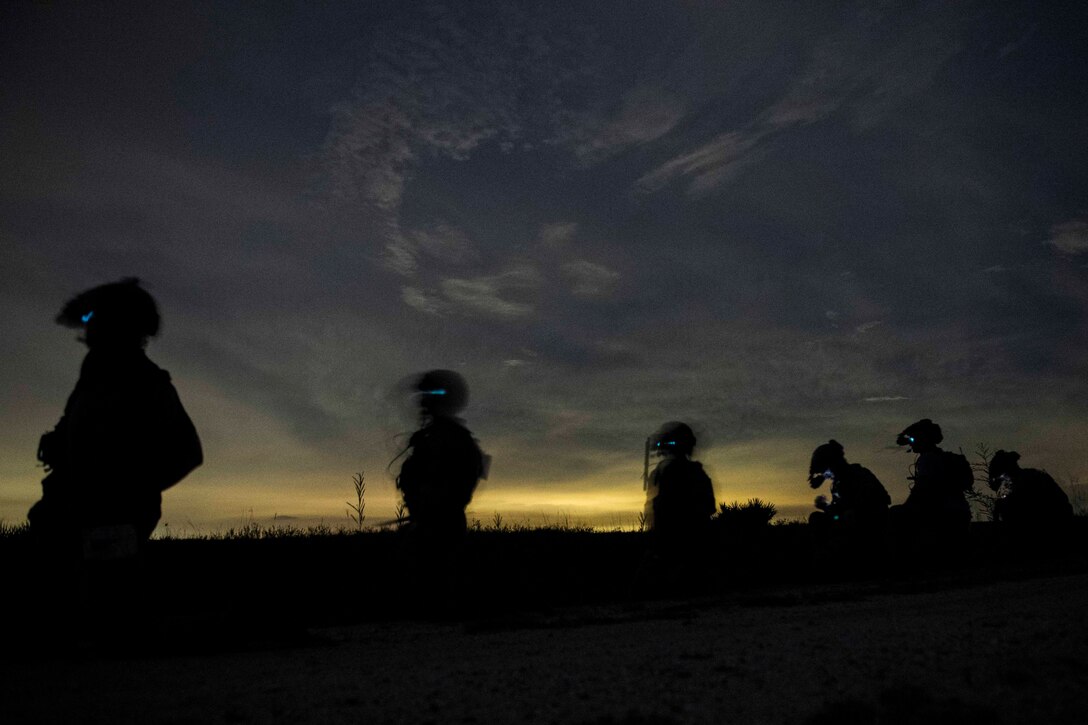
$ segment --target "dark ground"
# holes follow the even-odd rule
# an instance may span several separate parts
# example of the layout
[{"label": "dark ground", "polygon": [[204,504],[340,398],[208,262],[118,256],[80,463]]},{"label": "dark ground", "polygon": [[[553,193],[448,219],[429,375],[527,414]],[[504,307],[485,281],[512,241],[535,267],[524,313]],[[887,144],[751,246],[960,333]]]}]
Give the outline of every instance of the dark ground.
[{"label": "dark ground", "polygon": [[[974,525],[969,548],[957,557],[919,564],[906,550],[880,548],[854,560],[833,543],[811,541],[804,526],[777,527],[720,537],[690,575],[647,561],[641,536],[557,531],[473,533],[469,538],[465,568],[442,583],[455,587],[455,607],[446,606],[450,592],[414,582],[401,538],[393,534],[223,541],[155,541],[149,552],[138,627],[108,623],[92,603],[31,609],[34,592],[15,586],[6,657],[0,658],[0,701],[13,722],[582,722],[605,723],[702,722],[1084,722],[1084,682],[1088,680],[1088,558],[1083,521],[1075,532],[1052,542],[1006,540],[991,525]],[[24,541],[0,541],[13,583],[25,575]]]}]

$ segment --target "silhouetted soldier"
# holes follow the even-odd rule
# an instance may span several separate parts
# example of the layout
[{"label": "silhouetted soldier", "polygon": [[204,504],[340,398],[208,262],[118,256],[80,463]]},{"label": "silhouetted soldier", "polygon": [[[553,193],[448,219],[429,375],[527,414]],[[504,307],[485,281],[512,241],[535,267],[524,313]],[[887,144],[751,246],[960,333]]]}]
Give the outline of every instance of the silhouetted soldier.
[{"label": "silhouetted soldier", "polygon": [[82,292],[66,304],[55,320],[64,326],[82,330],[81,340],[88,348],[78,381],[55,428],[42,436],[37,456],[49,473],[42,482],[43,496],[27,513],[33,535],[57,554],[76,555],[80,547],[88,558],[110,558],[133,554],[151,534],[161,517],[161,494],[202,463],[202,448],[194,427],[180,401],[168,373],[151,362],[143,351],[149,338],[158,334],[160,319],[155,301],[133,277]]},{"label": "silhouetted soldier", "polygon": [[462,376],[450,370],[433,370],[422,375],[414,386],[419,395],[421,428],[412,435],[409,442],[410,455],[403,463],[397,482],[410,518],[410,528],[419,538],[449,540],[461,539],[466,530],[465,508],[471,500],[479,479],[485,476],[486,459],[471,433],[455,415],[468,404],[468,387]]},{"label": "silhouetted soldier", "polygon": [[39,625],[31,628],[45,647],[51,641],[65,647],[83,635],[98,638],[98,645],[147,644],[138,623],[148,612],[139,555],[161,516],[162,491],[177,483],[202,462],[202,450],[195,428],[183,407],[167,373],[149,360],[144,351],[147,340],[158,333],[160,319],[155,301],[133,277],[85,291],[69,301],[55,319],[61,325],[79,329],[88,349],[75,387],[55,428],[41,437],[37,456],[49,473],[42,482],[43,496],[28,512],[31,533],[41,556],[39,578],[31,595]]},{"label": "silhouetted soldier", "polygon": [[878,478],[868,469],[858,464],[847,463],[843,446],[833,439],[815,448],[811,460],[809,474],[809,485],[816,490],[826,481],[831,481],[830,500],[822,494],[815,499],[815,507],[820,510],[809,515],[809,523],[817,526],[834,526],[869,532],[880,532],[886,523],[890,497]]},{"label": "silhouetted soldier", "polygon": [[461,561],[466,531],[465,508],[470,502],[480,478],[486,477],[487,459],[470,432],[456,416],[468,403],[468,387],[462,376],[450,370],[433,370],[420,376],[414,386],[419,398],[421,428],[412,435],[409,442],[410,455],[403,463],[396,481],[408,512],[409,576],[405,607],[427,617],[456,617],[466,602],[459,578],[463,565]]},{"label": "silhouetted soldier", "polygon": [[711,518],[718,509],[712,482],[700,463],[690,459],[697,441],[692,429],[682,422],[672,421],[662,425],[650,439],[651,450],[662,458],[647,479],[647,499],[644,516],[656,551],[668,557],[686,557],[700,552],[692,551],[706,535]]},{"label": "silhouetted soldier", "polygon": [[1020,529],[1041,531],[1049,527],[1064,526],[1072,520],[1073,512],[1068,497],[1051,476],[1042,470],[1021,468],[1018,464],[1020,456],[1017,452],[1000,450],[991,457],[988,471],[990,489],[1003,494],[995,504],[994,519]]},{"label": "silhouetted soldier", "polygon": [[940,427],[929,419],[923,419],[908,427],[897,436],[897,444],[908,448],[918,455],[913,468],[911,488],[907,499],[903,504],[892,508],[891,515],[898,529],[924,537],[920,543],[937,545],[961,543],[971,518],[970,508],[965,495],[973,486],[973,471],[965,456],[943,450],[937,445],[944,439]]}]

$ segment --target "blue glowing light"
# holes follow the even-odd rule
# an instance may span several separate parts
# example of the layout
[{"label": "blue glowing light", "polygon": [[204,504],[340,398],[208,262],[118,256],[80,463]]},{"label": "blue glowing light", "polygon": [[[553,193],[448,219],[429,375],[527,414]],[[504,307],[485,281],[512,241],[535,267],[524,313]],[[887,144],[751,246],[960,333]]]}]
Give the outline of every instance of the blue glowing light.
[{"label": "blue glowing light", "polygon": [[92,318],[94,314],[93,310],[81,316],[81,319],[84,324],[88,323]]},{"label": "blue glowing light", "polygon": [[447,391],[444,389],[435,389],[433,390],[424,391],[423,390],[424,394],[433,395],[446,395]]}]

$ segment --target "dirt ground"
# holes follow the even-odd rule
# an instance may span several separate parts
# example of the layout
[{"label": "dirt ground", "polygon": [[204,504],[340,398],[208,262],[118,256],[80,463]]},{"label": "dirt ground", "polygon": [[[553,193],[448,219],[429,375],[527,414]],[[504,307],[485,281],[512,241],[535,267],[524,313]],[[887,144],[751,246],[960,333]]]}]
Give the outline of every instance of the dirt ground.
[{"label": "dirt ground", "polygon": [[1,690],[4,722],[99,723],[144,722],[181,723],[942,723],[1084,723],[1088,677],[1088,574],[910,593],[874,592],[863,587],[755,594],[736,601],[664,602],[563,611],[462,624],[378,623],[309,630],[299,642],[243,651],[193,655],[117,656],[66,655],[59,659],[3,661]]},{"label": "dirt ground", "polygon": [[520,615],[470,623],[377,623],[309,630],[301,641],[245,651],[147,657],[83,655],[0,662],[0,705],[5,722],[334,723],[795,723],[1088,722],[1088,625],[1088,575],[1078,575],[897,594],[856,585],[835,589],[758,593],[731,600],[631,604]]}]

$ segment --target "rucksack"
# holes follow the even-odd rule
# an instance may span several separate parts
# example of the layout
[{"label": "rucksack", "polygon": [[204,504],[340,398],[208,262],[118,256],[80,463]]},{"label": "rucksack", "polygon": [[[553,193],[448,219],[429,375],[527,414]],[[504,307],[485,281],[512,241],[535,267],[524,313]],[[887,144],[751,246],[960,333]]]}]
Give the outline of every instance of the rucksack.
[{"label": "rucksack", "polygon": [[942,462],[945,469],[945,476],[948,481],[956,486],[956,488],[966,492],[973,490],[974,478],[974,471],[965,455],[945,450]]}]

